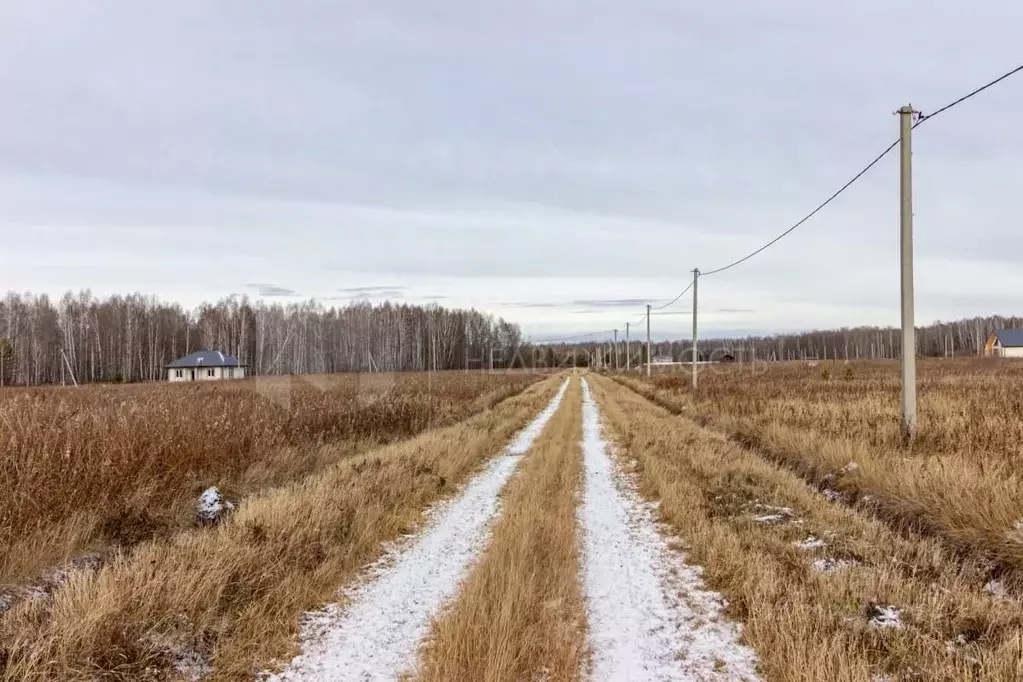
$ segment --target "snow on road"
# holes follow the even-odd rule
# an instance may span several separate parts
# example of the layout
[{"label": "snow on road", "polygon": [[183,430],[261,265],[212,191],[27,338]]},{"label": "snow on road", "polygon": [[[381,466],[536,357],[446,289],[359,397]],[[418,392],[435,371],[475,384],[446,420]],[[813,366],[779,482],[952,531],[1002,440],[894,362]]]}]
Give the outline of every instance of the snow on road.
[{"label": "snow on road", "polygon": [[429,521],[424,531],[408,544],[377,564],[363,583],[348,592],[351,601],[348,607],[335,604],[306,617],[301,637],[303,650],[280,675],[270,676],[266,680],[316,682],[347,680],[393,680],[415,668],[419,647],[440,607],[456,595],[460,583],[472,562],[484,549],[491,522],[498,513],[499,493],[514,472],[523,454],[528,451],[560,404],[568,385],[567,379],[550,403],[510,444],[503,455],[495,459],[453,500],[436,506],[429,514]]},{"label": "snow on road", "polygon": [[590,646],[592,651],[591,679],[601,682],[660,680],[757,680],[755,652],[739,642],[740,627],[724,620],[721,613],[725,603],[722,596],[704,589],[699,568],[687,565],[680,554],[671,550],[656,526],[651,505],[641,501],[631,481],[622,474],[607,452],[608,446],[602,437],[599,410],[584,379],[583,383],[584,497],[578,511],[582,542],[583,584],[588,613]]}]

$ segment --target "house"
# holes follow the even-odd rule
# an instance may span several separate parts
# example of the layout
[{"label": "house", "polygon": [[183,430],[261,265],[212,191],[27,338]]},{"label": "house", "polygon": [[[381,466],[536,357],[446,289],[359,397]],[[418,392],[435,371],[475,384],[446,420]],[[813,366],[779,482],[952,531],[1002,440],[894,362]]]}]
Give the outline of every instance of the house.
[{"label": "house", "polygon": [[989,337],[985,346],[985,355],[1001,357],[1012,357],[1023,358],[1023,329],[1006,329],[993,332]]},{"label": "house", "polygon": [[673,360],[672,356],[668,355],[655,355],[653,358],[652,364],[673,364]]},{"label": "house", "polygon": [[215,350],[201,350],[178,359],[165,366],[168,381],[172,382],[185,381],[196,381],[244,378],[246,365],[242,364],[234,357]]}]

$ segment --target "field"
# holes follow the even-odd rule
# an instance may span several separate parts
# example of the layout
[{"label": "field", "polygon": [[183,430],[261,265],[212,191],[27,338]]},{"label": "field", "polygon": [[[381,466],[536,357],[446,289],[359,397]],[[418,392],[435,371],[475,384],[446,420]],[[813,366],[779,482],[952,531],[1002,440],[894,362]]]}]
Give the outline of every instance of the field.
[{"label": "field", "polygon": [[[0,392],[0,477],[18,498],[2,500],[6,582],[23,586],[85,552],[98,552],[103,563],[64,571],[43,592],[26,595],[0,616],[0,680],[312,680],[416,678],[426,680],[1015,680],[1023,676],[1023,499],[1017,472],[1023,426],[1022,367],[1006,361],[921,361],[918,437],[905,445],[898,430],[898,366],[893,363],[798,363],[704,367],[695,395],[684,372],[606,375],[574,370],[547,376],[464,374],[315,377],[197,387],[148,386]],[[196,525],[194,499],[208,485],[218,485],[239,507],[215,525]]]},{"label": "field", "polygon": [[218,486],[230,501],[315,473],[337,459],[463,419],[521,390],[533,379],[527,375],[439,374],[381,374],[286,377],[193,386],[157,384],[60,389],[17,389],[0,391],[0,540],[0,586],[29,580],[41,570],[88,552],[102,553],[112,547],[124,548],[155,537],[165,537],[194,523],[196,498],[207,486]]},{"label": "field", "polygon": [[689,376],[656,376],[644,391],[667,407],[716,428],[848,504],[858,504],[897,527],[937,536],[958,554],[988,566],[986,576],[1017,592],[1023,587],[1023,535],[1015,525],[1023,519],[1023,482],[1019,478],[1023,461],[1023,364],[995,360],[923,361],[919,368],[919,425],[917,439],[906,447],[899,432],[899,387],[897,363],[859,364],[823,363],[814,367],[799,363],[756,369],[733,367],[704,373],[696,401],[690,395]]}]

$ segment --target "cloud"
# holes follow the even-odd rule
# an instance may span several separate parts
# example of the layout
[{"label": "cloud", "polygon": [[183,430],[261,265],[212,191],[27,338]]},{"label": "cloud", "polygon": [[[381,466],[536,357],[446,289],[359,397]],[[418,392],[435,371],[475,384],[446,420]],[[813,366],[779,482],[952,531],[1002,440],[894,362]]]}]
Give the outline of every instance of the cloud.
[{"label": "cloud", "polygon": [[555,308],[564,307],[565,303],[545,302],[503,302],[501,305],[508,307],[521,308]]},{"label": "cloud", "polygon": [[600,309],[592,311],[574,311],[578,312],[605,312],[609,308],[632,308],[645,306],[649,299],[631,298],[623,298],[619,299],[579,299],[559,302],[537,301],[503,302],[503,306],[522,308],[547,308],[551,309],[560,308],[570,308],[584,306]]},{"label": "cloud", "polygon": [[633,308],[645,306],[649,301],[649,299],[631,298],[622,298],[620,299],[606,299],[576,300],[571,302],[571,305],[585,306],[589,306],[597,308]]},{"label": "cloud", "polygon": [[259,296],[268,297],[293,297],[301,295],[298,292],[292,289],[272,284],[264,283],[248,283],[247,286],[255,290]]},{"label": "cloud", "polygon": [[365,293],[370,294],[382,291],[401,291],[406,288],[402,286],[363,286],[359,287],[355,287],[339,288],[338,291],[344,293],[361,294]]},{"label": "cloud", "polygon": [[337,289],[340,292],[349,294],[351,298],[360,298],[371,299],[385,298],[389,299],[398,298],[403,298],[406,287],[400,286],[381,287],[373,286],[366,286],[362,287],[352,287]]}]

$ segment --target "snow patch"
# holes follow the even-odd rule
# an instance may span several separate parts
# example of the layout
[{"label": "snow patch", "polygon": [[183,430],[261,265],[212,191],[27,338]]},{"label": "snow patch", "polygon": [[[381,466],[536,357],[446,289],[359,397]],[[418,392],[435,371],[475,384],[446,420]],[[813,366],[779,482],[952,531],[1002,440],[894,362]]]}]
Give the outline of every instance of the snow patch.
[{"label": "snow patch", "polygon": [[[200,682],[204,676],[210,675],[213,671],[208,654],[201,651],[199,647],[185,642],[180,636],[165,633],[149,632],[144,639],[159,648],[169,660],[174,671],[184,680],[188,682]],[[158,673],[158,670],[152,669],[152,673]]]},{"label": "snow patch", "polygon": [[218,523],[223,517],[227,513],[235,509],[235,505],[224,498],[221,492],[217,487],[213,486],[206,489],[200,496],[197,506],[196,517],[201,524],[210,525]]},{"label": "snow patch", "polygon": [[813,535],[809,535],[805,540],[794,542],[793,545],[799,549],[805,551],[812,551],[812,550],[825,547],[827,544],[825,540],[818,538]]},{"label": "snow patch", "polygon": [[853,567],[859,565],[859,562],[849,559],[837,559],[828,557],[813,561],[813,565],[814,569],[821,573],[828,574],[832,574],[842,569]]},{"label": "snow patch", "polygon": [[755,522],[770,525],[777,525],[786,523],[796,518],[796,513],[792,508],[775,506],[757,503],[753,507],[760,511],[766,511],[770,513],[752,517]]},{"label": "snow patch", "polygon": [[833,502],[837,502],[841,500],[842,496],[839,492],[833,489],[829,488],[824,488],[821,492],[828,501]]},{"label": "snow patch", "polygon": [[589,621],[589,640],[593,652],[591,678],[599,681],[640,680],[756,680],[756,653],[739,642],[741,626],[725,621],[722,613],[728,602],[719,594],[704,589],[700,568],[686,564],[657,530],[651,505],[643,503],[632,480],[612,461],[601,432],[599,411],[583,378],[584,497],[577,511],[580,526],[583,582]]},{"label": "snow patch", "polygon": [[438,504],[429,513],[425,530],[369,567],[368,576],[358,585],[346,591],[349,605],[333,604],[305,616],[300,637],[303,651],[278,675],[268,675],[264,679],[274,681],[394,680],[413,670],[421,642],[428,633],[430,625],[445,603],[455,597],[461,582],[488,539],[489,527],[499,510],[499,494],[521,460],[560,405],[569,383],[567,379],[548,405],[483,472],[475,477],[455,499]]},{"label": "snow patch", "polygon": [[901,610],[894,606],[888,605],[878,605],[874,604],[869,607],[868,612],[869,618],[868,622],[870,626],[880,628],[889,628],[900,629],[904,626],[901,620]]},{"label": "snow patch", "polygon": [[1000,580],[994,579],[985,584],[984,590],[997,599],[1007,599],[1009,595],[1008,591],[1004,583]]},{"label": "snow patch", "polygon": [[787,519],[786,516],[779,514],[774,514],[770,515],[767,515],[756,517],[753,520],[759,523],[773,525],[784,523]]},{"label": "snow patch", "polygon": [[24,600],[43,599],[49,599],[55,591],[66,583],[74,572],[83,570],[92,571],[98,570],[103,565],[103,558],[98,554],[89,554],[76,557],[64,565],[50,568],[43,572],[37,581],[26,585],[7,588],[5,592],[0,594],[0,614],[7,612],[17,603]]}]

